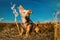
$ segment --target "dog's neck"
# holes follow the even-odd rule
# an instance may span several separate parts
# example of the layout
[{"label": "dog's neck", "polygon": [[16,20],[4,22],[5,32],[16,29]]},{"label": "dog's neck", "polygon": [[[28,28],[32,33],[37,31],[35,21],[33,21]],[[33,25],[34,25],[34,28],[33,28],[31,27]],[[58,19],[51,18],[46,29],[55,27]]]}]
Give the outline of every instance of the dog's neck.
[{"label": "dog's neck", "polygon": [[26,21],[26,19],[24,18],[22,18],[22,23],[25,23]]}]

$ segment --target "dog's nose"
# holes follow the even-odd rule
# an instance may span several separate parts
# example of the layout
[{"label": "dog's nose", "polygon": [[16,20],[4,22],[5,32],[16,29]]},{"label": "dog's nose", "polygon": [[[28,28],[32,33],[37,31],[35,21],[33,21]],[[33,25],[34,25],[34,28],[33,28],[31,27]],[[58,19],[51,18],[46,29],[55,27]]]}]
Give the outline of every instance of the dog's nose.
[{"label": "dog's nose", "polygon": [[28,20],[29,18],[29,16],[26,16],[25,19]]}]

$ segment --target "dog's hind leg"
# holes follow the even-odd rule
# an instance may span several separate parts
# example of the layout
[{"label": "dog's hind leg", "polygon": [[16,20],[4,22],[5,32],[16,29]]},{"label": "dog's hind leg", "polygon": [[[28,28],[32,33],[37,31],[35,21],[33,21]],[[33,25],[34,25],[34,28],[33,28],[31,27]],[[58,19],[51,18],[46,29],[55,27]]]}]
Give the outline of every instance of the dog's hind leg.
[{"label": "dog's hind leg", "polygon": [[35,29],[36,34],[37,33],[39,32],[39,28],[37,26]]},{"label": "dog's hind leg", "polygon": [[35,27],[35,32],[38,33],[39,33],[39,28],[37,23]]}]

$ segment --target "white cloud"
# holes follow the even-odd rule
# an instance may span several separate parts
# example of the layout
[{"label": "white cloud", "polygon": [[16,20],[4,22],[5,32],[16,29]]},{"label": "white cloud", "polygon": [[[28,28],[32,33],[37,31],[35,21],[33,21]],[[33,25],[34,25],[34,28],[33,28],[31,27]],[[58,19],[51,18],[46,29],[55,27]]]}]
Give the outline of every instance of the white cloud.
[{"label": "white cloud", "polygon": [[1,21],[5,18],[0,18],[0,22]]},{"label": "white cloud", "polygon": [[16,5],[14,3],[12,7],[11,6],[11,10],[12,10],[15,17],[14,19],[16,22],[18,15],[18,13],[15,8]]},{"label": "white cloud", "polygon": [[15,16],[16,18],[18,15],[18,13],[15,8],[15,4],[10,8],[12,9]]},{"label": "white cloud", "polygon": [[57,22],[59,18],[58,19],[58,15],[60,15],[60,11],[56,11],[55,18],[54,16],[54,21]]},{"label": "white cloud", "polygon": [[56,15],[59,15],[60,13],[60,11],[58,11],[57,10]]},{"label": "white cloud", "polygon": [[15,4],[11,7],[12,11],[15,7]]}]

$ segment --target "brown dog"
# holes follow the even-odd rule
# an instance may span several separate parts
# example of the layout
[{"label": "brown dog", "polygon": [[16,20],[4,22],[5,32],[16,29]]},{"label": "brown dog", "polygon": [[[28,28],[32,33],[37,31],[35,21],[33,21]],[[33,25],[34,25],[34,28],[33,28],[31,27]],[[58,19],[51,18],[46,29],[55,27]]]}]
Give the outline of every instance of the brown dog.
[{"label": "brown dog", "polygon": [[[19,9],[22,19],[22,24],[23,29],[22,30],[22,27],[21,29],[20,36],[22,36],[23,32],[23,30],[24,28],[25,31],[26,29],[26,37],[30,36],[29,35],[29,33],[32,27],[32,23],[33,23],[30,19],[30,17],[29,19],[31,12],[32,14],[32,10],[25,10],[22,6],[21,4],[19,7]],[[37,26],[35,29],[37,33]]]}]

